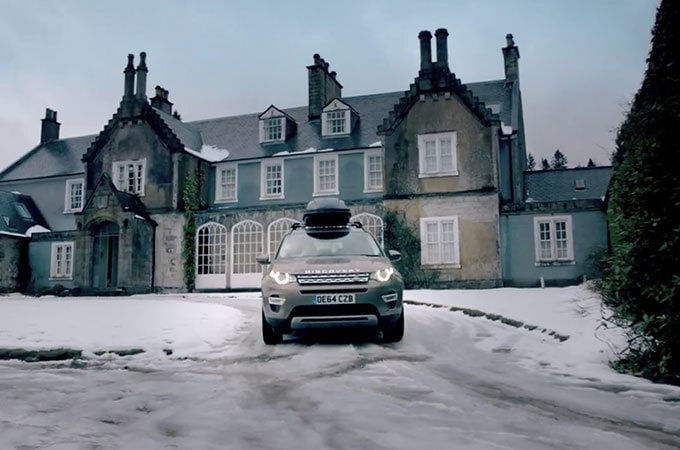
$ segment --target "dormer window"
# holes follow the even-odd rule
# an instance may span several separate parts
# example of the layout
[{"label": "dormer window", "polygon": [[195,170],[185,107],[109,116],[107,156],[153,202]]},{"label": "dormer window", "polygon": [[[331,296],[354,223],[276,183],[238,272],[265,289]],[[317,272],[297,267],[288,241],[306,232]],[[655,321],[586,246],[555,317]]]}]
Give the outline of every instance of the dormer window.
[{"label": "dormer window", "polygon": [[347,135],[351,133],[353,126],[358,116],[347,104],[338,99],[334,99],[327,105],[323,108],[321,118],[322,136],[326,137]]},{"label": "dormer window", "polygon": [[265,136],[267,141],[277,141],[281,140],[283,135],[282,130],[282,123],[285,119],[281,117],[276,118],[272,118],[264,120]]},{"label": "dormer window", "polygon": [[296,128],[296,124],[292,117],[272,105],[264,112],[259,117],[259,128],[260,144],[284,142],[290,136],[294,134]]},{"label": "dormer window", "polygon": [[346,132],[346,117],[350,111],[346,111],[331,111],[326,114],[327,125],[328,135],[345,134]]},{"label": "dormer window", "polygon": [[576,179],[574,183],[575,187],[575,190],[585,190],[586,188],[586,184],[584,179]]}]

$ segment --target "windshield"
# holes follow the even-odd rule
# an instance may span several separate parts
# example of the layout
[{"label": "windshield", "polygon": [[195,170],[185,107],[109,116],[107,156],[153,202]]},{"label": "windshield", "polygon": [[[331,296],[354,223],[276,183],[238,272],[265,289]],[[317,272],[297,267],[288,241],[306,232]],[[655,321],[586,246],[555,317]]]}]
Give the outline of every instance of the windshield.
[{"label": "windshield", "polygon": [[279,258],[326,256],[382,256],[381,250],[373,237],[368,232],[352,232],[330,239],[311,236],[305,232],[292,233],[283,239],[277,257]]}]

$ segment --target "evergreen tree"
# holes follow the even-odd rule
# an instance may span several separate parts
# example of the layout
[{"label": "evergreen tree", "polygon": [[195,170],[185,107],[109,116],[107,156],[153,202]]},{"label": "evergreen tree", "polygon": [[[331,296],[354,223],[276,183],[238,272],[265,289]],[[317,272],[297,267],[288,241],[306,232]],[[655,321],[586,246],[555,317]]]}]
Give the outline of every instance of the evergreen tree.
[{"label": "evergreen tree", "polygon": [[542,158],[541,161],[541,169],[543,170],[547,170],[551,168],[550,164],[546,158]]},{"label": "evergreen tree", "polygon": [[680,128],[680,57],[680,1],[662,0],[657,12],[645,77],[618,132],[613,160],[614,170],[609,191],[608,213],[611,241],[611,253],[601,288],[605,302],[613,309],[615,322],[630,326],[629,347],[615,367],[653,379],[680,384],[680,234],[680,172],[670,161],[680,160],[676,131]]},{"label": "evergreen tree", "polygon": [[558,149],[557,149],[554,154],[551,163],[551,167],[554,169],[562,169],[567,167],[567,161],[568,163],[566,156]]},{"label": "evergreen tree", "polygon": [[588,162],[587,163],[587,167],[596,167],[596,165],[592,159],[593,158],[589,158]]},{"label": "evergreen tree", "polygon": [[526,163],[528,171],[529,170],[534,170],[536,165],[536,162],[534,156],[530,153],[529,152],[527,159],[527,163]]}]

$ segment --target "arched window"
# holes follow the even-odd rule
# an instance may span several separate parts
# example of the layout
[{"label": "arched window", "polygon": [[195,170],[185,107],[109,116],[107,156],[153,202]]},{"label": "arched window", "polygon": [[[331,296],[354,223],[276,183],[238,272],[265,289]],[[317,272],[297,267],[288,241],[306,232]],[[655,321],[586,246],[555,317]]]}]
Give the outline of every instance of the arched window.
[{"label": "arched window", "polygon": [[378,216],[368,213],[361,213],[354,216],[349,219],[353,222],[360,222],[364,228],[373,235],[381,247],[385,246],[384,245],[384,239],[383,220]]},{"label": "arched window", "polygon": [[226,286],[226,242],[227,230],[223,225],[213,222],[209,222],[198,228],[196,236],[196,284],[198,288],[218,288]]},{"label": "arched window", "polygon": [[259,287],[263,270],[255,258],[263,254],[263,227],[258,223],[251,220],[245,220],[234,225],[231,230],[232,240],[232,253],[231,284],[231,288]]},{"label": "arched window", "polygon": [[270,259],[274,256],[283,237],[288,231],[292,225],[298,221],[288,218],[281,218],[272,222],[268,227],[268,246]]}]

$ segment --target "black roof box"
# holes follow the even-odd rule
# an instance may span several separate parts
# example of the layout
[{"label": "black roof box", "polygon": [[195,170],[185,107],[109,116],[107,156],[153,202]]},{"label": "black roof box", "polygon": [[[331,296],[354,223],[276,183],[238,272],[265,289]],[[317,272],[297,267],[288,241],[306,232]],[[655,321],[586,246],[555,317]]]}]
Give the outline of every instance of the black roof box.
[{"label": "black roof box", "polygon": [[304,224],[308,227],[330,227],[347,226],[351,217],[351,213],[349,209],[343,201],[336,198],[328,197],[324,197],[315,199],[309,202],[303,217]]}]

